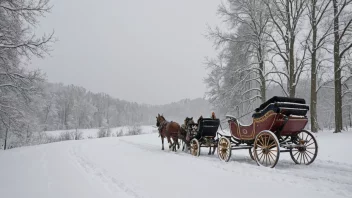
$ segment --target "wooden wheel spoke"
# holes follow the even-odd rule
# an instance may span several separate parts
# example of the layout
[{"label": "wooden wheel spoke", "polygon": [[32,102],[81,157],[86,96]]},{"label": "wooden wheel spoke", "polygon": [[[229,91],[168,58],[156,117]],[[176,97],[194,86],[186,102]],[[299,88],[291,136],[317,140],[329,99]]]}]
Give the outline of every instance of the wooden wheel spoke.
[{"label": "wooden wheel spoke", "polygon": [[303,156],[303,154],[301,152],[300,158],[300,162],[302,162]]},{"label": "wooden wheel spoke", "polygon": [[276,158],[278,156],[274,154],[275,153],[270,152],[268,153]]},{"label": "wooden wheel spoke", "polygon": [[[304,156],[307,161],[307,164],[312,158],[306,153],[304,153]],[[308,159],[309,156],[310,159]]]},{"label": "wooden wheel spoke", "polygon": [[305,146],[307,147],[311,145],[315,143],[313,142],[308,145]]},{"label": "wooden wheel spoke", "polygon": [[267,147],[270,148],[273,146],[276,146],[276,143],[274,142]]},{"label": "wooden wheel spoke", "polygon": [[301,153],[297,150],[294,150],[297,152],[292,156],[298,155],[296,154]]},{"label": "wooden wheel spoke", "polygon": [[276,155],[275,158],[271,155],[275,155],[269,152],[269,155],[272,160],[275,161]]},{"label": "wooden wheel spoke", "polygon": [[308,153],[306,154],[310,159],[311,161],[312,159],[312,158]]},{"label": "wooden wheel spoke", "polygon": [[266,136],[265,137],[265,146],[267,146],[269,142],[270,137]]},{"label": "wooden wheel spoke", "polygon": [[306,152],[312,154],[314,157],[314,153],[313,153],[308,150],[306,150]]},{"label": "wooden wheel spoke", "polygon": [[258,146],[263,146],[264,144],[261,139],[258,139],[258,142],[261,143],[256,145]]},{"label": "wooden wheel spoke", "polygon": [[305,142],[309,142],[311,140],[307,141],[307,140],[309,136],[308,134],[305,139]]},{"label": "wooden wheel spoke", "polygon": [[306,161],[305,154],[306,153],[303,153],[302,156],[304,164],[306,164],[305,159]]},{"label": "wooden wheel spoke", "polygon": [[301,154],[302,153],[298,152],[298,156],[297,156],[296,160],[299,160]]},{"label": "wooden wheel spoke", "polygon": [[[260,153],[262,154],[260,158],[258,159],[261,160],[264,155],[264,153]],[[258,155],[258,157],[259,157],[259,156]]]},{"label": "wooden wheel spoke", "polygon": [[[310,139],[305,141],[305,145],[310,143],[313,139],[311,137]],[[313,142],[314,144],[314,141]]]},{"label": "wooden wheel spoke", "polygon": [[264,164],[266,161],[266,155],[264,153],[262,163]]}]

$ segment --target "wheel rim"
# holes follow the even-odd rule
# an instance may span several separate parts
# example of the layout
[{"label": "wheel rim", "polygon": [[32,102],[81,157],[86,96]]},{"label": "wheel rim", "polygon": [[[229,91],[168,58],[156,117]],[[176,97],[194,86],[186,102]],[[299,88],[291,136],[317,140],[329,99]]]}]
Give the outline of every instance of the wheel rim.
[{"label": "wheel rim", "polygon": [[226,138],[220,138],[218,143],[218,147],[217,152],[218,150],[218,155],[221,160],[226,162],[229,161],[229,160],[231,156],[231,145],[230,141]]},{"label": "wheel rim", "polygon": [[309,132],[304,130],[297,135],[297,139],[293,142],[296,146],[300,146],[298,148],[294,148],[290,150],[290,154],[293,161],[297,164],[303,164],[308,165],[312,163],[315,159],[317,155],[318,151],[318,145],[316,140],[312,133]]},{"label": "wheel rim", "polygon": [[258,165],[272,168],[275,167],[278,161],[280,152],[279,145],[278,141],[276,137],[272,132],[268,131],[263,131],[258,134],[255,141],[254,148],[254,158],[256,161]]},{"label": "wheel rim", "polygon": [[200,151],[199,147],[199,143],[198,140],[194,139],[191,141],[191,145],[189,146],[191,146],[190,150],[191,154],[195,156],[199,156],[199,149]]}]

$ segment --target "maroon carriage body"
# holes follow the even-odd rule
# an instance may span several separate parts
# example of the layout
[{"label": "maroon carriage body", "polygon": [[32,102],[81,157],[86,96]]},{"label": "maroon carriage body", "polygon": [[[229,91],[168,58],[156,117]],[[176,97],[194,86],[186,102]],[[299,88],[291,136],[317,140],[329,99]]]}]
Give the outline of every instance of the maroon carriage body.
[{"label": "maroon carriage body", "polygon": [[305,115],[309,108],[302,99],[282,98],[278,97],[274,97],[265,103],[264,103],[258,108],[256,109],[256,113],[253,114],[253,122],[249,125],[244,125],[240,123],[237,119],[233,119],[229,120],[229,126],[232,136],[238,139],[243,140],[254,140],[257,134],[264,130],[268,130],[273,132],[281,136],[290,136],[295,135],[301,132],[307,124],[308,119]]}]

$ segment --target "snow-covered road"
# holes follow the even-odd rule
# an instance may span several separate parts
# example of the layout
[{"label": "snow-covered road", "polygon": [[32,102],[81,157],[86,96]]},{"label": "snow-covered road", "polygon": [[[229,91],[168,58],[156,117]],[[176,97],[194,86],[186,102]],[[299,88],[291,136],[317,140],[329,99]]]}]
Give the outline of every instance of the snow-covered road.
[{"label": "snow-covered road", "polygon": [[71,141],[28,147],[24,147],[0,152],[0,196],[6,198],[84,198],[112,197],[117,198],[152,198],[201,197],[205,198],[250,197],[283,197],[287,198],[308,197],[352,197],[352,162],[347,141],[352,139],[352,133],[346,134],[319,134],[317,138],[319,145],[319,152],[316,161],[309,166],[295,165],[291,159],[288,153],[283,153],[276,167],[272,169],[257,166],[255,162],[250,159],[247,150],[234,151],[230,163],[221,162],[216,155],[212,156],[207,156],[207,149],[202,150],[201,157],[194,157],[181,151],[174,153],[167,150],[162,151],[160,140],[157,134],[134,136]]}]

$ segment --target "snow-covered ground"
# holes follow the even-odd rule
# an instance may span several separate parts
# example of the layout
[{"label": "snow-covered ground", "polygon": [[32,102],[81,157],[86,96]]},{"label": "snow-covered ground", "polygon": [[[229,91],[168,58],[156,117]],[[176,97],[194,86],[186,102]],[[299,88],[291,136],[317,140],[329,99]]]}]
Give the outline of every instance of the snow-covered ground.
[{"label": "snow-covered ground", "polygon": [[263,197],[293,198],[352,197],[352,157],[349,151],[349,143],[352,138],[352,132],[337,134],[323,132],[317,134],[319,149],[318,156],[315,162],[309,166],[295,165],[288,154],[283,152],[277,165],[274,169],[260,167],[249,158],[248,150],[234,150],[230,163],[221,162],[216,155],[212,156],[207,155],[208,148],[203,148],[200,157],[195,157],[181,151],[174,153],[168,150],[161,151],[161,142],[157,133],[147,134],[136,136],[130,136],[67,141],[0,151],[0,196],[6,198],[76,198],[80,197],[89,198],[107,197],[122,198],[153,198],[200,197],[204,198]]},{"label": "snow-covered ground", "polygon": [[[97,136],[99,129],[97,128],[93,128],[95,129],[78,129],[78,131],[82,132],[83,139],[93,138],[97,138]],[[134,126],[121,126],[123,127],[119,127],[111,128],[111,135],[114,136],[122,130],[123,134],[127,134],[130,128]],[[143,134],[148,134],[157,132],[157,130],[154,126],[148,125],[147,125],[140,126],[140,127]],[[71,130],[64,130],[48,131],[44,132],[48,135],[57,136],[65,132],[74,132],[77,130],[73,129]]]}]

